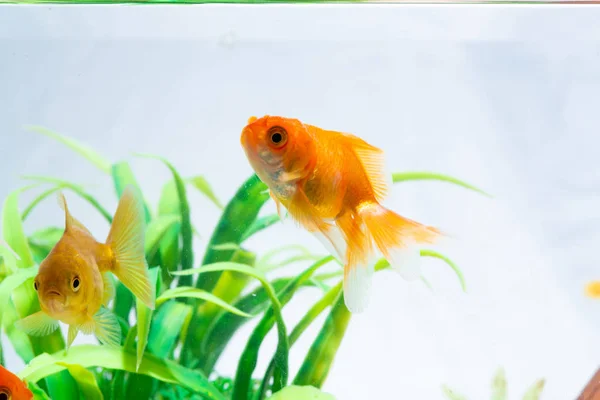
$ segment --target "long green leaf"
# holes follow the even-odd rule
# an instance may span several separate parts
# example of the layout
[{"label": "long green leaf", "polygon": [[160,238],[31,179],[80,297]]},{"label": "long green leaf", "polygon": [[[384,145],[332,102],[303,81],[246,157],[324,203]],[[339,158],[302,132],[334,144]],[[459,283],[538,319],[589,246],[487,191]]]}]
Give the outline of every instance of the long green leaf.
[{"label": "long green leaf", "polygon": [[78,384],[82,398],[89,400],[103,400],[103,396],[99,388],[94,375],[92,372],[76,364],[71,364],[63,362],[57,362],[56,364],[60,366],[66,367],[69,372]]},{"label": "long green leaf", "polygon": [[[241,356],[236,373],[235,384],[232,397],[233,400],[242,400],[247,398],[249,392],[252,375],[257,364],[260,347],[266,336],[276,322],[275,314],[272,306],[265,314],[251,335]],[[275,356],[274,376],[272,388],[273,392],[277,392],[287,384],[289,347],[286,336],[286,341],[285,346],[278,347]],[[327,256],[312,265],[284,288],[279,296],[282,306],[289,302],[298,288],[305,282],[309,280],[316,270],[334,259],[332,256]]]},{"label": "long green leaf", "polygon": [[37,384],[32,382],[28,382],[28,387],[34,395],[33,400],[51,400],[43,389]]},{"label": "long green leaf", "polygon": [[207,180],[202,176],[196,176],[189,179],[189,182],[197,189],[215,204],[218,208],[223,209],[223,206],[215,194]]},{"label": "long green leaf", "polygon": [[194,274],[198,273],[201,274],[218,271],[232,271],[242,273],[250,276],[260,281],[265,289],[270,300],[271,300],[273,313],[277,324],[278,334],[278,341],[277,352],[286,358],[282,362],[286,364],[280,367],[287,369],[287,348],[288,348],[286,327],[281,312],[282,306],[275,292],[273,287],[262,272],[241,263],[225,262],[219,262],[193,269],[174,272],[175,275]]},{"label": "long green leaf", "polygon": [[246,313],[232,306],[218,297],[209,292],[193,287],[180,286],[166,291],[157,299],[157,306],[170,299],[177,298],[192,298],[201,299],[212,303],[232,313],[245,317],[252,317],[252,315]]},{"label": "long green leaf", "polygon": [[102,171],[106,173],[110,173],[110,162],[107,160],[94,150],[74,139],[62,135],[40,126],[27,126],[26,129],[32,131],[42,134],[58,141],[64,144],[84,157]]},{"label": "long green leaf", "polygon": [[461,394],[457,392],[445,385],[442,385],[442,391],[447,398],[449,400],[467,400],[467,398]]},{"label": "long green leaf", "polygon": [[17,266],[21,268],[31,267],[34,263],[33,259],[23,227],[18,204],[20,194],[24,189],[19,189],[10,193],[5,200],[2,209],[2,231],[5,242],[19,255],[20,260],[17,260]]},{"label": "long green leaf", "polygon": [[[173,175],[173,179],[175,183],[179,202],[180,222],[181,223],[180,230],[182,240],[181,259],[181,266],[183,270],[191,269],[193,266],[193,250],[192,246],[193,236],[193,232],[191,224],[189,202],[188,204],[185,182],[171,163],[162,157],[148,154],[141,154],[138,156],[156,159],[164,163]],[[192,283],[190,279],[181,279],[180,285],[188,285]]]},{"label": "long green leaf", "polygon": [[56,192],[63,189],[65,187],[62,185],[58,185],[48,189],[37,196],[24,210],[21,217],[22,220],[25,221],[29,215],[38,204],[45,199]]},{"label": "long green leaf", "polygon": [[84,190],[80,185],[74,184],[70,182],[55,178],[51,177],[39,176],[23,176],[24,179],[33,180],[42,183],[49,183],[54,184],[60,187],[67,188],[74,192],[89,203],[106,219],[109,224],[112,222],[112,215],[91,195]]},{"label": "long green leaf", "polygon": [[242,243],[248,239],[255,234],[271,226],[280,221],[280,217],[276,214],[272,214],[274,215],[269,215],[256,219],[250,226],[243,235],[240,242]]},{"label": "long green leaf", "polygon": [[146,229],[145,253],[147,258],[150,259],[159,251],[160,245],[162,239],[170,228],[179,222],[180,218],[176,215],[159,215],[150,221]]},{"label": "long green leaf", "polygon": [[294,385],[310,385],[319,388],[322,386],[328,374],[351,318],[351,314],[345,305],[342,291],[339,295],[321,329],[317,337],[311,346],[293,382]]},{"label": "long green leaf", "polygon": [[[0,271],[2,271],[2,275],[11,274],[18,270],[17,262],[20,261],[20,256],[11,248],[9,244],[4,241],[5,240],[0,239]],[[0,276],[0,283],[4,277]],[[5,303],[0,303],[1,304]]]},{"label": "long green leaf", "polygon": [[491,385],[492,393],[491,400],[507,400],[507,384],[505,376],[504,368],[499,368],[496,373]]},{"label": "long green leaf", "polygon": [[33,256],[35,263],[40,264],[46,257],[62,236],[64,232],[64,228],[52,227],[47,227],[31,234],[28,239],[29,246]]},{"label": "long green leaf", "polygon": [[[22,371],[17,375],[22,379],[35,382],[65,369],[65,366],[57,365],[57,361],[72,364],[77,364],[84,368],[99,367],[130,372],[136,372],[136,353],[127,350],[104,346],[86,345],[78,345],[70,348],[68,353],[60,352],[51,356],[47,355],[36,358]],[[202,373],[190,370],[170,361],[159,358],[149,354],[145,354],[139,369],[137,372],[168,383],[180,385],[209,399],[220,400],[226,400]]]},{"label": "long green leaf", "polygon": [[540,400],[541,395],[544,387],[545,385],[545,379],[541,379],[537,381],[527,390],[527,391],[524,395],[523,400]]},{"label": "long green leaf", "polygon": [[[299,338],[321,313],[334,302],[341,292],[342,288],[342,282],[340,281],[337,285],[330,289],[318,302],[314,304],[293,329],[289,336],[289,340],[290,348],[294,345]],[[260,400],[264,399],[268,394],[270,382],[275,368],[276,359],[272,358],[263,378],[261,388],[257,398]]]},{"label": "long green leaf", "polygon": [[[39,269],[36,265],[28,268],[23,268],[19,270],[15,273],[9,276],[0,283],[0,304],[3,305],[8,304],[12,293],[16,288],[20,286],[24,283],[31,278],[35,277]],[[2,322],[4,313],[7,307],[2,306],[0,309],[0,322]]]},{"label": "long green leaf", "polygon": [[[140,300],[136,298],[137,320],[138,331],[137,350],[137,357],[136,372],[142,361],[144,352],[146,347],[152,319],[153,311],[149,308]],[[160,269],[159,267],[149,269],[150,284],[154,287],[156,292],[159,292],[158,284],[158,280]]]},{"label": "long green leaf", "polygon": [[395,183],[403,182],[413,180],[434,180],[446,182],[451,183],[476,192],[488,197],[492,197],[492,196],[480,189],[472,185],[451,176],[445,175],[439,173],[423,171],[417,171],[413,172],[392,173],[392,181]]},{"label": "long green leaf", "polygon": [[[226,243],[235,243],[240,244],[244,234],[255,220],[260,210],[270,196],[265,191],[267,187],[255,174],[240,187],[231,201],[227,204],[218,224],[212,235],[205,254],[202,264],[204,265],[229,261],[235,252],[231,250],[215,250],[214,246]],[[216,283],[221,273],[217,273],[204,275],[203,279],[197,281],[196,287],[206,290],[212,290]]]}]

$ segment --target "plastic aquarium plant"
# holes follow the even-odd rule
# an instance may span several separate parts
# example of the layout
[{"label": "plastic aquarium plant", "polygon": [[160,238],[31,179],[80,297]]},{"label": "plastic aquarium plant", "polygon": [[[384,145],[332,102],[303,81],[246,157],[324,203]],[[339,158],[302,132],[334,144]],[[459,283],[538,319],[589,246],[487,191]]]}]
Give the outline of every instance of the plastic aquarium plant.
[{"label": "plastic aquarium plant", "polygon": [[[119,319],[122,330],[121,346],[75,345],[65,352],[65,339],[60,329],[44,337],[31,337],[13,327],[15,321],[39,310],[39,303],[32,282],[40,263],[61,236],[64,227],[52,226],[29,233],[24,232],[23,223],[39,203],[53,197],[60,190],[79,196],[91,204],[109,224],[114,210],[108,210],[81,185],[50,177],[24,177],[34,183],[12,192],[4,201],[1,220],[3,237],[7,245],[0,245],[0,320],[11,345],[26,365],[19,373],[39,399],[153,399],[274,400],[333,399],[333,395],[321,391],[351,318],[342,298],[342,267],[334,265],[333,273],[318,271],[337,262],[332,256],[317,256],[298,246],[275,248],[267,254],[258,255],[244,246],[247,239],[279,222],[278,215],[259,215],[263,205],[270,200],[264,184],[254,174],[244,182],[230,201],[223,205],[203,176],[182,177],[171,163],[159,157],[148,155],[171,171],[172,179],[165,183],[157,207],[145,206],[147,225],[145,251],[152,279],[156,282],[157,308],[153,311],[136,302],[130,291],[119,282],[110,307]],[[99,168],[113,184],[117,197],[129,183],[140,188],[127,161],[112,163],[83,144],[40,127],[31,127],[37,132],[62,142]],[[192,209],[188,199],[188,190],[198,190],[211,200],[221,217],[203,254],[192,246],[194,231],[190,217]],[[239,328],[253,320],[257,324],[248,338],[233,376],[217,376],[215,365]],[[291,376],[288,357],[291,348],[321,313],[328,314],[295,376]],[[282,310],[298,292],[308,288],[321,291],[320,300],[306,306],[307,312],[296,325],[290,328],[282,316]],[[394,183],[431,179],[449,182],[485,194],[477,188],[448,176],[426,172],[410,172],[393,174]],[[261,344],[271,330],[277,331],[277,347],[265,372],[256,370]],[[300,274],[274,279],[269,272],[292,263],[303,263],[307,266]],[[438,258],[452,267],[465,290],[465,282],[457,266],[447,256],[425,249],[421,256]],[[40,191],[31,203],[22,208],[18,200],[21,192],[35,189]],[[387,268],[387,261],[379,260],[375,270]],[[136,321],[131,324],[128,318],[135,308]],[[0,345],[0,361],[4,362]]]},{"label": "plastic aquarium plant", "polygon": [[[490,400],[508,400],[507,393],[507,382],[503,368],[498,368],[491,385],[491,393]],[[540,379],[535,382],[526,392],[522,398],[522,400],[539,400],[545,384],[545,379]],[[465,396],[459,394],[445,385],[443,385],[442,390],[448,400],[468,400]]]}]

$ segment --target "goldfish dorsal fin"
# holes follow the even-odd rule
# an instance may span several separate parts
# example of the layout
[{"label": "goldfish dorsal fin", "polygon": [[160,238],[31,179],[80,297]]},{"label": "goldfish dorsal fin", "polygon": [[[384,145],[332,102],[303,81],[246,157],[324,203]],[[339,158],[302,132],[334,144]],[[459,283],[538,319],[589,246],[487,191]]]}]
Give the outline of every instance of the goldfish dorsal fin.
[{"label": "goldfish dorsal fin", "polygon": [[58,203],[61,208],[65,213],[65,230],[69,230],[71,227],[75,226],[87,233],[91,235],[91,234],[87,228],[75,218],[69,212],[65,196],[62,192],[58,192]]},{"label": "goldfish dorsal fin", "polygon": [[391,175],[386,166],[384,154],[382,150],[369,144],[360,138],[350,134],[345,134],[345,136],[356,155],[359,159],[364,169],[374,192],[377,201],[383,201],[387,196],[391,180]]}]

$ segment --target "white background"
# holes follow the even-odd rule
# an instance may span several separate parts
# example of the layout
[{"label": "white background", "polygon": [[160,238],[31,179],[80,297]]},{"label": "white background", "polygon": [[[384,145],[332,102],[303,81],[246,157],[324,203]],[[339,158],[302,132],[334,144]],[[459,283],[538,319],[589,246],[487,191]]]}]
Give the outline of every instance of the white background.
[{"label": "white background", "polygon": [[[463,268],[469,292],[464,295],[450,269],[437,260],[427,260],[423,271],[436,290],[432,293],[421,283],[408,284],[389,271],[376,274],[369,310],[352,320],[324,389],[342,399],[442,399],[440,385],[445,382],[474,399],[488,399],[491,378],[499,365],[506,368],[510,399],[518,399],[537,378],[547,378],[543,399],[575,399],[597,367],[600,303],[584,298],[583,288],[586,281],[599,277],[600,165],[597,159],[600,118],[600,9],[591,7],[338,5],[334,6],[70,7],[2,7],[0,14],[0,199],[22,184],[21,175],[49,175],[85,184],[112,213],[117,203],[110,178],[61,145],[23,129],[24,124],[41,125],[83,141],[113,161],[129,159],[149,201],[155,205],[169,174],[158,161],[132,158],[132,152],[149,152],[168,157],[184,176],[204,174],[222,200],[227,200],[252,172],[238,141],[248,116],[269,114],[293,117],[324,128],[351,132],[386,150],[392,170],[435,170],[464,179],[494,194],[494,200],[441,182],[407,183],[395,186],[388,205],[399,213],[450,232],[457,238],[441,249]],[[258,235],[247,244],[259,253],[284,244],[299,243],[323,253],[318,241],[288,222]],[[203,236],[196,244],[198,262],[219,215],[215,207],[197,193],[191,192],[193,222]],[[72,212],[102,240],[109,230],[105,222],[91,207],[67,192]],[[64,217],[54,200],[47,200],[26,223],[27,232],[49,225],[61,226]],[[217,367],[221,373],[233,373],[252,324],[239,333]],[[284,312],[290,328],[320,295],[314,289],[296,297]],[[292,349],[291,365],[293,377],[323,318]],[[272,335],[261,350],[260,377],[276,342]],[[9,353],[8,367],[18,372],[24,364]],[[76,344],[94,340],[80,335]],[[263,213],[275,211],[270,201]],[[296,273],[301,265],[283,272]]]}]

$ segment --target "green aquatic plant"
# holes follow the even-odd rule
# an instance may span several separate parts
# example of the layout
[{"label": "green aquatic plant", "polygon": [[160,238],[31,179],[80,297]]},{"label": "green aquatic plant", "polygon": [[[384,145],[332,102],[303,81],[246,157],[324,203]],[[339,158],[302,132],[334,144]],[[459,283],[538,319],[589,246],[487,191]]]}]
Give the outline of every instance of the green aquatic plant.
[{"label": "green aquatic plant", "polygon": [[[283,246],[259,255],[245,245],[247,240],[281,221],[277,215],[261,215],[261,210],[269,199],[267,188],[255,175],[250,176],[227,203],[221,202],[204,176],[183,177],[169,160],[153,155],[136,155],[162,164],[171,174],[171,179],[164,183],[158,204],[154,207],[145,199],[146,236],[145,251],[151,277],[156,286],[156,310],[151,310],[139,303],[128,289],[117,280],[116,294],[109,306],[117,316],[122,332],[120,348],[95,345],[74,345],[67,350],[61,329],[42,337],[30,337],[14,327],[16,321],[40,309],[33,283],[39,265],[61,237],[64,228],[51,226],[27,233],[22,222],[32,217],[36,207],[60,190],[70,192],[86,201],[110,224],[113,214],[82,185],[51,177],[37,176],[24,177],[35,183],[13,191],[4,201],[2,212],[2,233],[6,243],[0,242],[0,321],[13,349],[27,365],[17,375],[26,380],[38,399],[159,399],[272,400],[334,399],[333,395],[320,392],[351,320],[351,314],[344,304],[341,266],[325,273],[320,270],[340,262],[330,255],[316,255],[300,246]],[[112,162],[81,143],[41,127],[29,127],[34,131],[63,143],[93,164],[111,181],[118,199],[127,185],[134,185],[143,193],[128,161]],[[202,254],[193,245],[194,228],[191,218],[193,208],[188,199],[190,189],[201,192],[221,216]],[[252,321],[256,323],[243,349],[234,376],[218,376],[214,367],[239,329]],[[281,312],[297,293],[308,289],[320,291],[322,295],[315,303],[307,306],[306,314],[290,329]],[[300,338],[322,313],[328,314],[297,372],[289,369],[289,353]],[[419,180],[443,181],[485,194],[473,186],[448,176],[427,172],[394,173],[393,181],[398,183]],[[265,371],[256,371],[261,347],[267,335],[274,330],[277,335],[277,346]],[[449,265],[456,273],[462,289],[466,291],[465,280],[459,268],[446,256],[430,250],[423,250],[421,256],[439,259]],[[301,274],[272,278],[271,271],[284,269],[290,264],[306,265]],[[21,193],[40,189],[28,205],[20,205]],[[383,258],[375,266],[376,271],[388,268],[389,264]],[[135,308],[135,322],[129,318]]]},{"label": "green aquatic plant", "polygon": [[[503,368],[499,368],[496,372],[491,384],[491,393],[490,400],[507,400],[507,382]],[[522,400],[539,400],[545,384],[545,379],[540,379],[530,386],[522,398]],[[466,400],[468,398],[451,389],[447,385],[442,385],[442,390],[448,400]]]}]

